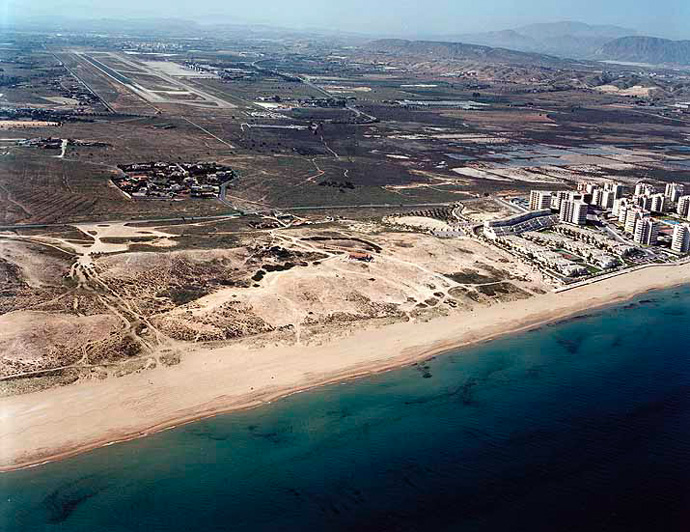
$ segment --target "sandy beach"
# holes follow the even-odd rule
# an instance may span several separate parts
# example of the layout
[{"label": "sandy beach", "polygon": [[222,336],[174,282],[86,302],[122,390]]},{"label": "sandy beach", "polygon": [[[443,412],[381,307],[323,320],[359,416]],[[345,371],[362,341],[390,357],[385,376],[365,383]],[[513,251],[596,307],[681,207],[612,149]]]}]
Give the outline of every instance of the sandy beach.
[{"label": "sandy beach", "polygon": [[681,266],[659,266],[631,273],[559,294],[551,293],[521,300],[458,312],[426,322],[401,323],[359,330],[351,335],[318,345],[277,345],[261,348],[237,346],[200,350],[187,354],[177,366],[160,368],[101,382],[95,381],[0,399],[0,470],[7,471],[69,456],[114,442],[132,439],[215,414],[253,407],[308,388],[395,368],[456,348],[539,326],[627,299],[646,291],[690,283],[690,264]]}]

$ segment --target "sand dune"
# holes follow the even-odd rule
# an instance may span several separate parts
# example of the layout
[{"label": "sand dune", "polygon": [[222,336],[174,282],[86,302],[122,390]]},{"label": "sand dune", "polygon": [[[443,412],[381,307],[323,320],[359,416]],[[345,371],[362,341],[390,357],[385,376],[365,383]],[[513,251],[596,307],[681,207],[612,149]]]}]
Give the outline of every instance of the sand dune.
[{"label": "sand dune", "polygon": [[360,330],[318,345],[270,346],[261,347],[235,346],[201,350],[185,357],[180,365],[104,381],[65,387],[0,399],[0,466],[3,471],[68,456],[115,441],[131,439],[199,418],[232,410],[256,406],[303,389],[396,367],[461,346],[537,326],[629,298],[642,292],[690,282],[690,265],[651,268],[560,294],[551,293],[526,299],[453,314],[426,322],[400,323]]}]

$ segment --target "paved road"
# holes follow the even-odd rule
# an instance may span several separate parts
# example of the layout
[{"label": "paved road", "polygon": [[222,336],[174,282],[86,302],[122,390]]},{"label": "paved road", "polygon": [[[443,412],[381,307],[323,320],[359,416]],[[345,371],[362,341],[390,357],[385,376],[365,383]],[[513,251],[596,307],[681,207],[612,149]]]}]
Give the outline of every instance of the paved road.
[{"label": "paved road", "polygon": [[456,202],[448,202],[444,203],[430,203],[408,204],[366,204],[344,205],[333,205],[311,206],[281,207],[273,209],[287,212],[292,211],[321,210],[336,209],[349,209],[353,208],[357,209],[376,208],[415,208],[438,207],[444,207],[454,205]]},{"label": "paved road", "polygon": [[499,203],[519,214],[528,212],[528,209],[513,203],[505,200],[499,197],[491,197]]}]

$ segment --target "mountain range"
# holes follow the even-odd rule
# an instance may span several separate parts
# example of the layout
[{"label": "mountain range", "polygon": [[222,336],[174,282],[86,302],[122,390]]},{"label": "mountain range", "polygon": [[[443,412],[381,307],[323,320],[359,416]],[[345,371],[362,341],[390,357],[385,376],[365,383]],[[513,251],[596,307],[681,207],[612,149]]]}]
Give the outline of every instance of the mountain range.
[{"label": "mountain range", "polygon": [[382,52],[402,56],[424,58],[431,58],[435,61],[466,61],[489,65],[502,64],[517,66],[559,68],[578,63],[578,61],[543,54],[524,52],[498,47],[494,47],[456,42],[428,41],[415,41],[400,39],[381,39],[367,43],[366,48],[373,52]]},{"label": "mountain range", "polygon": [[435,36],[434,40],[457,42],[510,49],[525,52],[552,55],[563,57],[582,59],[593,59],[606,43],[619,38],[638,35],[635,30],[611,25],[591,25],[579,22],[566,21],[564,22],[532,24],[509,30],[453,35]]},{"label": "mountain range", "polygon": [[601,59],[617,61],[658,64],[690,65],[690,40],[676,41],[652,37],[635,36],[619,38],[604,44],[596,55]]},{"label": "mountain range", "polygon": [[[398,51],[412,43],[419,52],[424,45],[434,53],[470,59],[495,59],[513,64],[525,64],[532,60],[543,66],[556,66],[557,58],[600,61],[613,61],[654,64],[690,65],[690,41],[677,41],[639,35],[636,30],[612,25],[593,25],[580,22],[565,21],[552,23],[538,23],[500,31],[451,35],[427,35],[425,40],[405,41],[398,39],[388,39],[377,43],[395,44]],[[79,19],[59,16],[30,17],[3,28],[0,22],[0,28],[27,31],[55,31],[81,33],[92,32],[109,35],[136,35],[145,34],[152,37],[207,37],[235,39],[269,38],[276,39],[293,39],[308,38],[327,41],[333,44],[361,45],[370,40],[368,36],[332,30],[298,30],[257,24],[200,23],[172,18],[114,19]],[[443,48],[441,43],[454,45]]]}]

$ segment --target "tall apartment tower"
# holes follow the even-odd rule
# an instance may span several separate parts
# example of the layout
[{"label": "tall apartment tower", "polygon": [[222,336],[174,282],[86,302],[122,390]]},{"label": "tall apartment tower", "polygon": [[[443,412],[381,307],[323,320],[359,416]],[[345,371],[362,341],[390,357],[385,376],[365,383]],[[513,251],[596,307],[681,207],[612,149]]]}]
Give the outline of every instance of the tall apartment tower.
[{"label": "tall apartment tower", "polygon": [[684,254],[690,251],[690,225],[686,224],[675,226],[673,234],[671,249],[675,252]]},{"label": "tall apartment tower", "polygon": [[634,196],[641,196],[650,195],[655,192],[655,188],[652,185],[645,183],[640,182],[636,184],[635,189]]},{"label": "tall apartment tower", "polygon": [[650,196],[650,204],[649,211],[656,213],[661,213],[664,211],[665,203],[665,196],[661,193]]},{"label": "tall apartment tower", "polygon": [[627,217],[628,212],[633,208],[628,204],[626,202],[625,204],[621,204],[619,207],[618,214],[618,222],[622,224],[625,224]]},{"label": "tall apartment tower", "polygon": [[676,203],[683,194],[685,188],[683,184],[675,183],[668,183],[666,186],[664,195],[673,203]]},{"label": "tall apartment tower", "polygon": [[547,209],[551,209],[551,203],[552,193],[545,191],[534,191],[534,190],[530,192],[529,208],[531,211],[535,211]]},{"label": "tall apartment tower", "polygon": [[677,205],[677,211],[676,209],[677,214],[681,216],[686,217],[690,214],[690,194],[685,196],[681,196],[678,200]]},{"label": "tall apartment tower", "polygon": [[587,215],[589,211],[588,206],[583,200],[577,200],[573,202],[574,204],[573,213],[571,223],[579,225],[586,225],[587,219]]},{"label": "tall apartment tower", "polygon": [[612,210],[612,214],[617,217],[619,217],[619,222],[624,223],[625,219],[624,214],[622,220],[620,217],[622,209],[626,209],[630,206],[628,198],[619,198],[614,200]]},{"label": "tall apartment tower", "polygon": [[651,246],[656,244],[659,230],[659,223],[648,217],[642,217],[636,220],[633,236],[634,243]]},{"label": "tall apartment tower", "polygon": [[624,187],[622,184],[613,182],[608,182],[604,184],[604,190],[613,193],[613,200],[617,199],[622,198],[624,191]]},{"label": "tall apartment tower", "polygon": [[641,209],[629,208],[626,213],[624,228],[625,232],[628,233],[633,234],[638,220],[642,219],[643,215]]},{"label": "tall apartment tower", "polygon": [[615,199],[613,203],[612,210],[612,215],[616,217],[618,217],[620,212],[620,208],[623,204],[623,203],[622,199]]},{"label": "tall apartment tower", "polygon": [[606,190],[602,193],[600,201],[598,205],[604,210],[612,208],[614,203],[616,200],[615,192],[610,190]]},{"label": "tall apartment tower", "polygon": [[592,190],[591,195],[591,200],[590,204],[594,206],[600,206],[602,199],[604,191],[603,189],[597,187]]},{"label": "tall apartment tower", "polygon": [[580,225],[586,225],[588,211],[589,205],[584,201],[580,199],[576,200],[567,200],[562,202],[559,217],[562,222]]},{"label": "tall apartment tower", "polygon": [[561,203],[566,200],[570,198],[570,191],[557,191],[552,193],[551,200],[551,209],[560,212],[561,207]]},{"label": "tall apartment tower", "polygon": [[636,195],[633,197],[633,201],[636,205],[644,210],[650,210],[651,206],[651,196],[647,195]]}]

